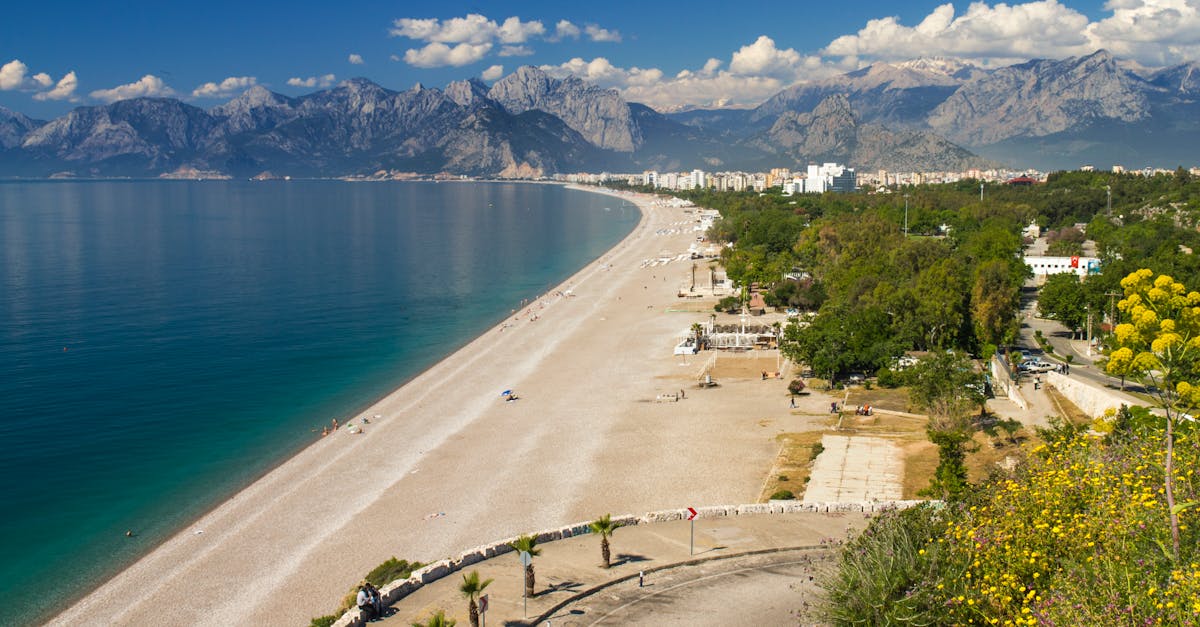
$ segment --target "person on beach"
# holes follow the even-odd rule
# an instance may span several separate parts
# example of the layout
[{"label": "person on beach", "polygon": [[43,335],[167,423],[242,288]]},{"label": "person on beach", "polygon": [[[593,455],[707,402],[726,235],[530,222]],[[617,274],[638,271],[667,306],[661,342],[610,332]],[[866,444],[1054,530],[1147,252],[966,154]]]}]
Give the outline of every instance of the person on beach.
[{"label": "person on beach", "polygon": [[339,427],[338,419],[334,418],[333,418],[331,422],[332,424],[332,431],[336,431]]}]

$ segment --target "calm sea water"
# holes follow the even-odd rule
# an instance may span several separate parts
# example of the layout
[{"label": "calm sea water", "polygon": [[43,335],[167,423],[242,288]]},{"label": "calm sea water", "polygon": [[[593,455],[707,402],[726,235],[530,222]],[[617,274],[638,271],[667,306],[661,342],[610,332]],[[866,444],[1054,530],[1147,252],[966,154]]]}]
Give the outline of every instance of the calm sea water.
[{"label": "calm sea water", "polygon": [[317,437],[320,426],[360,410],[502,319],[520,300],[543,292],[610,248],[635,226],[639,213],[621,200],[544,185],[520,184],[280,182],[42,182],[0,184],[0,505],[0,624],[22,624],[46,618]]}]

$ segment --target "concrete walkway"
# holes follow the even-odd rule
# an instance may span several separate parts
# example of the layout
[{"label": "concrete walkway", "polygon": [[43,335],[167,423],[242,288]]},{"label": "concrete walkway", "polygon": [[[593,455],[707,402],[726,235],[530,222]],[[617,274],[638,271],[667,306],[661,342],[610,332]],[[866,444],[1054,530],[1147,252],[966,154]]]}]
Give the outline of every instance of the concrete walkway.
[{"label": "concrete walkway", "polygon": [[[533,563],[536,570],[536,595],[523,600],[523,570],[516,553],[509,553],[469,566],[463,571],[478,570],[482,579],[495,579],[486,589],[490,606],[485,618],[487,625],[505,625],[748,624],[733,617],[761,616],[765,621],[750,624],[787,624],[789,613],[801,609],[805,599],[793,591],[807,585],[814,563],[823,560],[850,532],[864,528],[870,516],[861,512],[754,514],[695,520],[694,554],[689,554],[690,523],[683,520],[619,528],[610,539],[613,567],[601,568],[600,538],[591,534],[545,543]],[[461,625],[468,625],[467,603],[457,590],[463,575],[457,572],[425,586],[395,604],[381,624],[406,626],[423,621],[440,608]],[[644,587],[638,587],[638,572],[645,572]],[[730,621],[713,618],[725,615]]]},{"label": "concrete walkway", "polygon": [[805,503],[830,502],[858,502],[876,500],[887,501],[903,499],[903,455],[892,440],[877,437],[825,435],[822,439],[823,450],[815,461],[804,497]]}]

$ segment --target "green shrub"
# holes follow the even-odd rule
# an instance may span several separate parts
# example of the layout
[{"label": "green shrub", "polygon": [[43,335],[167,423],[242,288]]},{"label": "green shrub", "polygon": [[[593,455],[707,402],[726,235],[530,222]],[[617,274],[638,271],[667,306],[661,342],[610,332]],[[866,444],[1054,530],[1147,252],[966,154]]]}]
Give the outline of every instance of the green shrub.
[{"label": "green shrub", "polygon": [[779,490],[770,495],[770,500],[793,500],[797,497],[789,490]]},{"label": "green shrub", "polygon": [[822,442],[817,442],[812,445],[811,450],[810,461],[814,460],[824,451],[824,447]]},{"label": "green shrub", "polygon": [[728,296],[719,300],[714,307],[714,310],[720,312],[735,313],[740,310],[741,304],[740,298],[736,296]]},{"label": "green shrub", "polygon": [[779,475],[778,480],[781,482],[785,482],[789,480],[789,479],[788,475]]},{"label": "green shrub", "polygon": [[309,627],[330,627],[341,617],[337,615],[328,615],[324,616],[312,618]]},{"label": "green shrub", "polygon": [[413,570],[420,568],[422,564],[415,562],[410,563],[406,560],[402,560],[392,557],[375,568],[366,575],[365,579],[373,585],[377,587],[381,587],[393,581],[408,578]]},{"label": "green shrub", "polygon": [[903,374],[892,369],[884,368],[878,371],[877,376],[878,383],[881,387],[888,388],[895,388],[904,385]]}]

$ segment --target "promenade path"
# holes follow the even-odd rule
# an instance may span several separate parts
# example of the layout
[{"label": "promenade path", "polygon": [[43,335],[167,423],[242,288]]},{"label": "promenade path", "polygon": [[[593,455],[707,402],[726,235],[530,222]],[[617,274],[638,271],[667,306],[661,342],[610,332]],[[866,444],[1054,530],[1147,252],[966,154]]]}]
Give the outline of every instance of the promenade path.
[{"label": "promenade path", "polygon": [[[814,574],[851,532],[863,529],[872,514],[858,512],[759,514],[696,519],[693,555],[689,553],[690,522],[684,520],[621,527],[610,537],[613,567],[601,568],[600,537],[590,534],[541,544],[542,554],[532,560],[538,577],[535,597],[522,599],[524,575],[517,554],[510,552],[465,568],[495,581],[488,586],[489,608],[486,625],[548,625],[778,624],[795,623],[795,615],[816,593]],[[421,588],[395,604],[385,619],[371,623],[400,626],[424,621],[440,608],[461,625],[468,625],[467,604],[458,591],[462,573],[454,573]],[[645,572],[643,585],[639,587],[639,572]]]}]

